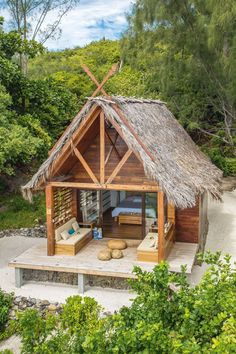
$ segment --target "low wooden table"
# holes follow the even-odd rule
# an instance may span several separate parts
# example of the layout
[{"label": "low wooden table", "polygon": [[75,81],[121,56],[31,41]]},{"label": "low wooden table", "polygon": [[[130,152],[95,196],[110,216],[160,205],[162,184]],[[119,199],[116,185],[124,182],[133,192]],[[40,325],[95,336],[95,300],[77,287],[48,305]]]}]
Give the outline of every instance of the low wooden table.
[{"label": "low wooden table", "polygon": [[141,214],[134,213],[130,214],[126,213],[120,213],[118,217],[118,221],[119,225],[122,224],[129,224],[142,225],[142,218]]}]

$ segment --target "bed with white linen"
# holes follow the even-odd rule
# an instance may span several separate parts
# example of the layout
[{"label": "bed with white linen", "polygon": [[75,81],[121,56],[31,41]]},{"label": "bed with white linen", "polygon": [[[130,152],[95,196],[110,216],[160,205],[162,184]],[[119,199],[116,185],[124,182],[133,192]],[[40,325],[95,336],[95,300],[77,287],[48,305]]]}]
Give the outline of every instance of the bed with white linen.
[{"label": "bed with white linen", "polygon": [[[142,197],[140,196],[130,196],[123,200],[122,200],[120,204],[112,210],[112,217],[117,217],[121,214],[142,214]],[[145,210],[147,219],[148,218],[156,219],[156,210],[150,205],[146,205],[146,209]]]}]

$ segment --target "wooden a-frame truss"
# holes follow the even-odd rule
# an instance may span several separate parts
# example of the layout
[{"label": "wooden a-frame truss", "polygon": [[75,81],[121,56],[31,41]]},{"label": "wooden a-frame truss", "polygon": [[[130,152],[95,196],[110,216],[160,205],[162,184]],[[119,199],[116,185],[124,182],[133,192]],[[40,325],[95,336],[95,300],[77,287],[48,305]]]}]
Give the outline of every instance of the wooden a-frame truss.
[{"label": "wooden a-frame truss", "polygon": [[[127,145],[126,139],[124,137],[120,127],[114,120],[109,117],[105,117],[104,113],[101,109],[97,112],[95,108],[95,112],[90,112],[90,113],[75,133],[70,140],[70,149],[68,149],[66,143],[64,147],[65,153],[62,152],[61,156],[54,166],[54,173],[58,171],[65,161],[70,155],[72,151],[88,174],[92,181],[97,187],[106,188],[111,185],[112,182],[125,164],[133,152],[129,147],[123,157],[121,156],[115,144],[120,136]],[[92,125],[96,119],[100,119],[99,125],[100,127],[99,131],[100,135],[100,173],[99,178],[97,178],[89,165],[77,147],[78,144]],[[98,81],[86,65],[82,64],[82,67],[89,77],[95,84],[97,87],[91,97],[95,97],[100,92],[109,99],[111,98],[106,92],[103,87],[108,80],[118,71],[118,64],[114,64],[100,84]],[[122,121],[131,132],[136,139],[153,161],[153,158],[142,142],[117,105],[112,104],[113,108],[119,116]],[[106,181],[105,180],[105,167],[113,151],[114,151],[120,161]],[[106,128],[106,122],[110,123],[110,125],[114,127],[116,131],[115,139],[113,140]],[[107,136],[111,146],[107,155],[105,157],[105,141]],[[139,154],[134,153],[136,157],[140,160]],[[64,131],[67,132],[71,125]],[[59,143],[57,142],[55,146]]]}]

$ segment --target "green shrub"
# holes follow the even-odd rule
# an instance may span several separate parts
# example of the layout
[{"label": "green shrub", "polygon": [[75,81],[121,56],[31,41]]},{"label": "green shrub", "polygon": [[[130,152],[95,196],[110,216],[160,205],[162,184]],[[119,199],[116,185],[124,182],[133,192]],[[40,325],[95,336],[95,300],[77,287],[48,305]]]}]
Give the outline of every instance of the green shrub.
[{"label": "green shrub", "polygon": [[12,305],[13,299],[13,295],[11,294],[7,294],[0,289],[0,333],[4,331],[5,327],[6,324],[9,318],[9,312]]},{"label": "green shrub", "polygon": [[230,263],[230,257],[220,258],[220,252],[214,255],[210,254],[200,257],[200,261],[208,262],[209,267],[199,284],[194,287],[190,286],[184,268],[181,274],[171,273],[166,263],[159,263],[152,272],[141,271],[137,266],[134,271],[138,278],[130,282],[137,295],[130,307],[124,307],[116,314],[101,318],[100,309],[95,300],[78,296],[69,298],[60,316],[49,316],[44,320],[38,312],[30,309],[20,318],[20,330],[23,346],[22,353],[53,354],[95,353],[102,354],[140,353],[177,354],[227,354],[236,353],[236,274]]},{"label": "green shrub", "polygon": [[232,176],[236,176],[236,157],[234,158],[225,158],[225,160],[227,168],[228,174]]},{"label": "green shrub", "polygon": [[0,205],[5,207],[5,210],[0,212],[0,229],[4,230],[5,229],[15,229],[23,227],[32,227],[39,223],[43,223],[45,220],[45,195],[37,195],[34,199],[34,203],[29,203],[28,201],[24,200],[22,196],[18,194],[7,194],[1,196]]}]

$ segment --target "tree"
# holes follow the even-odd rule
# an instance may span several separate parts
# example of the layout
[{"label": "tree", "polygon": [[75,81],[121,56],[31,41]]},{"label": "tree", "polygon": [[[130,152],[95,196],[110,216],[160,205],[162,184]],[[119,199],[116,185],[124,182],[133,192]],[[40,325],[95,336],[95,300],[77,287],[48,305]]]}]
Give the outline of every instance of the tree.
[{"label": "tree", "polygon": [[31,80],[22,74],[17,64],[14,60],[15,56],[23,50],[27,50],[27,54],[32,57],[37,53],[39,44],[34,41],[27,41],[22,40],[18,33],[13,31],[6,34],[0,26],[0,131],[0,175],[13,175],[16,169],[23,169],[26,164],[30,164],[36,157],[40,161],[45,158],[47,152],[51,145],[58,137],[62,132],[77,110],[77,100],[75,95],[52,79],[36,80]]},{"label": "tree", "polygon": [[[2,0],[0,4],[9,10],[13,26],[21,36],[24,41],[29,40],[36,40],[42,44],[43,44],[50,38],[54,38],[60,35],[61,31],[59,26],[62,19],[69,11],[79,3],[79,0]],[[27,64],[28,58],[26,53],[22,53],[20,58],[22,71],[25,75],[27,72]],[[54,20],[48,24],[45,24],[49,15],[52,15]]]},{"label": "tree", "polygon": [[230,155],[235,157],[236,129],[236,61],[235,49],[236,37],[236,4],[234,0],[224,2],[220,0],[171,1],[163,0],[137,0],[129,19],[129,28],[123,39],[123,54],[126,60],[135,67],[145,72],[147,85],[151,94],[156,93],[168,103],[185,128],[189,130],[196,141],[207,146],[211,143],[219,148],[222,155]]}]

